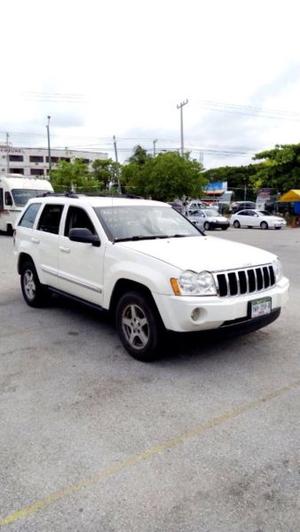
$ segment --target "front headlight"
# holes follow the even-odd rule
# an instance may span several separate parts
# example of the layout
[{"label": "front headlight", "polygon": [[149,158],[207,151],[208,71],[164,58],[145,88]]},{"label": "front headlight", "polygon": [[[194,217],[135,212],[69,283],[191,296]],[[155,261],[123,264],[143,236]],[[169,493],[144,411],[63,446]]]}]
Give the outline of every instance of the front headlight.
[{"label": "front headlight", "polygon": [[[213,276],[210,272],[204,271],[198,273],[188,270],[181,274],[177,281],[177,284],[181,295],[203,296],[208,295],[206,296],[217,295],[216,287]],[[172,286],[174,291],[173,281],[171,281]],[[177,295],[179,295],[177,291]]]},{"label": "front headlight", "polygon": [[272,265],[273,265],[274,275],[275,273],[275,278],[276,282],[279,282],[282,277],[283,277],[283,273],[282,266],[281,262],[278,259],[274,261]]}]

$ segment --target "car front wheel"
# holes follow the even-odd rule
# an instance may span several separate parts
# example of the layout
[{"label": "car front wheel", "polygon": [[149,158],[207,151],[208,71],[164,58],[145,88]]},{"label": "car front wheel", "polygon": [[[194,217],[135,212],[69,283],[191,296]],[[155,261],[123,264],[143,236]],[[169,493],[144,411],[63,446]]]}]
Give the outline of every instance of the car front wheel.
[{"label": "car front wheel", "polygon": [[48,292],[46,287],[40,283],[34,264],[30,261],[23,264],[21,272],[21,287],[24,299],[29,306],[34,307],[40,307],[45,305],[48,294]]},{"label": "car front wheel", "polygon": [[209,222],[205,222],[204,225],[204,230],[206,230],[206,231],[210,229],[210,225]]},{"label": "car front wheel", "polygon": [[116,312],[116,326],[122,343],[131,356],[140,361],[147,362],[151,362],[157,357],[159,350],[162,330],[159,318],[153,304],[150,299],[143,294],[138,292],[128,292],[121,297],[117,305]]},{"label": "car front wheel", "polygon": [[267,222],[263,221],[260,225],[261,229],[265,230],[268,229],[268,225]]}]

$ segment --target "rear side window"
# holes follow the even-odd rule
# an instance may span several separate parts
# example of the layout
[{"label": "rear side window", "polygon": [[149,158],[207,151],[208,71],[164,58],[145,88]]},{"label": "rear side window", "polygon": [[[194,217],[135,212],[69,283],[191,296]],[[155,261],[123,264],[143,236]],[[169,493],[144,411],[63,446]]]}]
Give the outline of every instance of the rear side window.
[{"label": "rear side window", "polygon": [[36,217],[37,213],[39,210],[41,203],[33,203],[28,206],[28,207],[22,217],[18,225],[23,227],[32,228],[34,224]]},{"label": "rear side window", "polygon": [[49,205],[45,205],[40,218],[37,229],[41,231],[47,232],[49,233],[58,234],[59,230],[60,221],[63,209],[63,205],[47,204]]}]

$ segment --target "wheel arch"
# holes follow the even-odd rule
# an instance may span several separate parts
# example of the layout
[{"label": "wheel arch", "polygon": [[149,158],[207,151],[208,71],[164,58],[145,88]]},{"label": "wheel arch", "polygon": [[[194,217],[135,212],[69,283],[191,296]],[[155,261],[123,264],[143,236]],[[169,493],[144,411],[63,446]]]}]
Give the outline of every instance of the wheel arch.
[{"label": "wheel arch", "polygon": [[124,278],[120,278],[116,283],[114,287],[110,298],[109,305],[109,312],[113,315],[115,312],[119,299],[127,292],[136,291],[144,295],[150,301],[154,308],[159,318],[162,322],[160,314],[150,289],[142,283]]},{"label": "wheel arch", "polygon": [[34,262],[31,256],[28,254],[24,252],[21,252],[18,258],[18,262],[17,267],[18,274],[21,274],[24,263],[29,261],[33,263],[34,266]]}]

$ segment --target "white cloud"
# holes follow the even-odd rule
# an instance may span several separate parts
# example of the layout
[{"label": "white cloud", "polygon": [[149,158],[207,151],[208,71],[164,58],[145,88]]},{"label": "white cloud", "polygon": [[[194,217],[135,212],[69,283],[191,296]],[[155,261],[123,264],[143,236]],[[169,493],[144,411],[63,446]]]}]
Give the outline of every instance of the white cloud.
[{"label": "white cloud", "polygon": [[[257,105],[300,112],[299,95],[300,84],[298,55],[299,47],[299,7],[296,1],[288,0],[283,4],[277,1],[239,0],[187,0],[183,3],[176,0],[117,0],[110,2],[88,0],[81,2],[54,0],[49,4],[35,0],[3,4],[0,43],[2,48],[0,99],[1,131],[17,131],[33,132],[42,136],[32,136],[31,142],[46,143],[45,127],[47,114],[51,114],[51,130],[55,143],[105,146],[105,136],[138,137],[142,130],[146,138],[179,138],[179,114],[175,105],[187,96],[190,102],[184,111],[186,142],[197,146],[211,146],[233,148],[241,146],[264,148],[277,142],[298,142],[298,122],[255,118],[203,109],[201,101],[207,99],[223,102]],[[223,159],[206,156],[206,164],[224,163]],[[44,94],[44,98],[27,96],[32,92]],[[48,93],[58,93],[55,101],[48,97]],[[227,163],[235,162],[238,158],[226,158]],[[78,96],[77,101],[71,101],[70,94]]]}]

